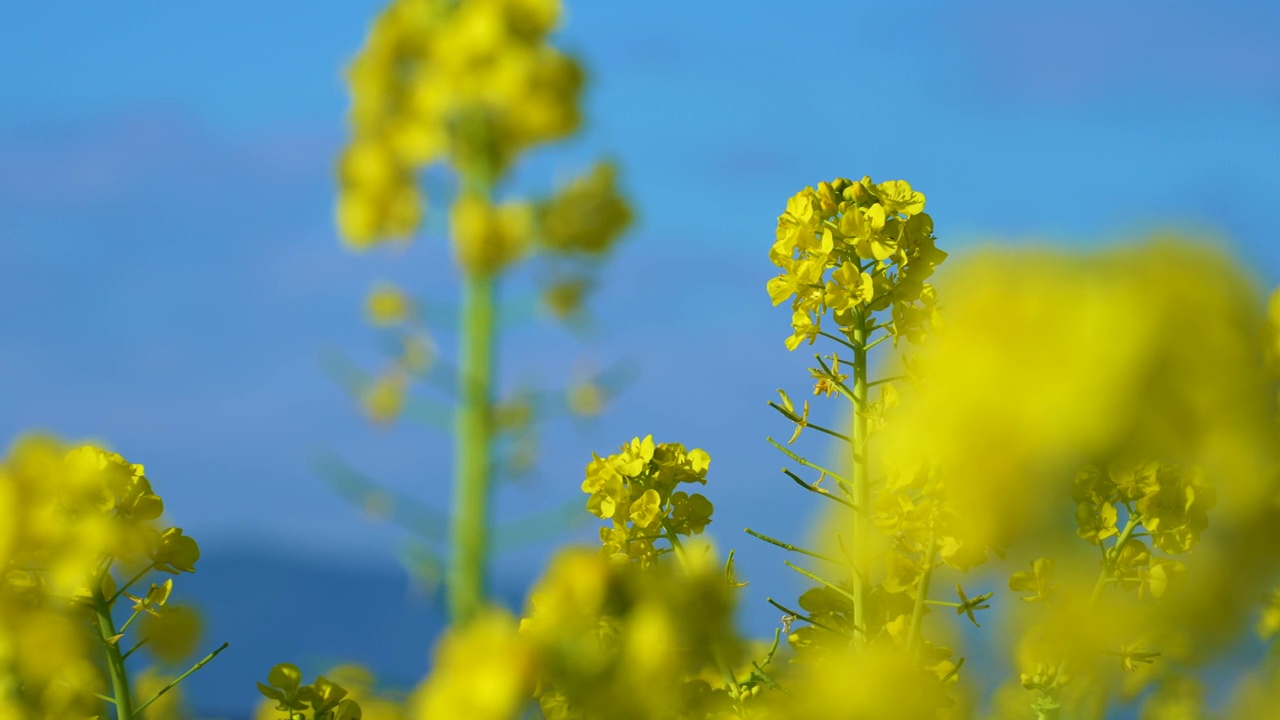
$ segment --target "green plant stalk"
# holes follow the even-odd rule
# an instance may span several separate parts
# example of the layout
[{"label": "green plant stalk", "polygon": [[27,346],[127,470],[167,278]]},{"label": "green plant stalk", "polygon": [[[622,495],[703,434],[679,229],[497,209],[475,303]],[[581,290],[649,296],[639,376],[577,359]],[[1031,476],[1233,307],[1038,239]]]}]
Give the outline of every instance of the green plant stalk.
[{"label": "green plant stalk", "polygon": [[1131,538],[1142,519],[1140,514],[1132,513],[1113,546],[1104,561],[1104,567],[1097,580],[1089,598],[1087,606],[1090,610],[1094,607],[1107,583],[1112,580],[1120,554],[1124,547]]},{"label": "green plant stalk", "polygon": [[139,714],[165,694],[171,690],[182,681],[214,659],[217,655],[229,646],[229,641],[224,643],[181,675],[168,683],[158,691],[156,695],[142,704],[138,709]]},{"label": "green plant stalk", "polygon": [[110,642],[117,634],[109,605],[101,589],[100,579],[93,589],[93,606],[100,635],[106,650],[108,670],[113,688],[114,703],[116,707],[117,720],[131,720],[135,717],[126,668],[117,642]]},{"label": "green plant stalk", "polygon": [[490,541],[489,532],[491,448],[492,442],[492,370],[495,340],[495,278],[484,273],[466,277],[463,289],[461,312],[462,339],[459,362],[460,399],[455,418],[455,480],[447,595],[449,613],[453,623],[464,623],[471,619],[484,603]]},{"label": "green plant stalk", "polygon": [[923,570],[919,583],[908,634],[907,643],[908,652],[916,652],[919,640],[924,608],[927,600],[936,553],[936,544],[934,535],[931,531],[928,539]]},{"label": "green plant stalk", "polygon": [[[1109,552],[1104,553],[1104,559],[1103,568],[1088,599],[1086,608],[1090,611],[1095,607],[1107,583],[1113,579],[1120,553],[1128,542],[1133,536],[1142,519],[1140,514],[1131,512],[1126,524]],[[1061,659],[1057,668],[1057,675],[1062,676],[1070,664],[1071,657],[1067,656]],[[1056,712],[1051,716],[1045,716],[1051,718],[1058,717]],[[1095,716],[1101,716],[1101,712],[1095,712]]]},{"label": "green plant stalk", "polygon": [[[866,606],[869,593],[869,530],[870,486],[866,449],[868,430],[867,412],[868,408],[867,357],[865,344],[868,318],[865,310],[860,308],[855,311],[856,319],[852,332],[851,343],[854,348],[854,357],[853,361],[855,406],[852,449],[852,501],[856,508],[853,518],[854,547],[853,551],[854,571],[852,575],[854,610],[853,622],[856,627],[866,629],[867,610]],[[860,645],[865,643],[865,632],[855,640]]]}]

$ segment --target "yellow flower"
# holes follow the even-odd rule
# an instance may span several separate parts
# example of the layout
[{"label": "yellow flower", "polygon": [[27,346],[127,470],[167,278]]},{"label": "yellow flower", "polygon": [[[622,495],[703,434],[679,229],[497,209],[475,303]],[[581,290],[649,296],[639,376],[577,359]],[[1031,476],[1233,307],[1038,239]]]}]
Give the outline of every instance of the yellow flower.
[{"label": "yellow flower", "polygon": [[883,182],[875,186],[875,193],[887,213],[899,213],[909,216],[915,215],[923,211],[925,204],[924,194],[913,190],[906,180],[894,180]]},{"label": "yellow flower", "polygon": [[661,512],[661,498],[655,489],[650,488],[642,493],[639,498],[635,499],[631,504],[629,514],[630,521],[639,527],[646,528],[657,521]]},{"label": "yellow flower", "polygon": [[820,331],[820,321],[807,311],[798,310],[793,313],[792,322],[794,330],[793,335],[786,340],[785,344],[788,349],[794,351],[803,342],[813,343]]},{"label": "yellow flower", "polygon": [[616,187],[616,166],[601,162],[586,173],[574,179],[538,208],[539,243],[547,249],[560,253],[600,254],[611,248],[617,238],[632,221],[632,211]]},{"label": "yellow flower", "polygon": [[455,204],[451,215],[453,244],[456,257],[463,270],[470,274],[493,275],[521,259],[528,250],[531,236],[532,210],[530,204],[521,202],[510,203],[495,207],[482,197],[464,193]]},{"label": "yellow flower", "polygon": [[366,315],[372,325],[384,327],[393,326],[408,320],[412,313],[413,303],[405,293],[395,284],[387,282],[379,282],[371,290],[366,301]]},{"label": "yellow flower", "polygon": [[825,284],[824,302],[829,309],[837,313],[845,312],[872,300],[874,293],[872,277],[867,273],[861,272],[856,265],[846,262],[831,274],[832,280]]},{"label": "yellow flower", "polygon": [[365,390],[361,399],[367,414],[375,423],[387,423],[396,418],[402,411],[405,397],[407,380],[399,368],[381,375]]},{"label": "yellow flower", "polygon": [[199,548],[195,540],[188,536],[184,536],[181,528],[168,528],[160,534],[155,548],[151,556],[158,570],[176,575],[182,572],[195,573],[194,565],[200,556]]},{"label": "yellow flower", "polygon": [[536,658],[528,642],[519,632],[514,618],[500,610],[487,610],[463,626],[450,628],[437,645],[431,674],[410,700],[411,716],[425,720],[440,718],[467,718],[471,720],[516,720],[532,697],[535,685]]}]

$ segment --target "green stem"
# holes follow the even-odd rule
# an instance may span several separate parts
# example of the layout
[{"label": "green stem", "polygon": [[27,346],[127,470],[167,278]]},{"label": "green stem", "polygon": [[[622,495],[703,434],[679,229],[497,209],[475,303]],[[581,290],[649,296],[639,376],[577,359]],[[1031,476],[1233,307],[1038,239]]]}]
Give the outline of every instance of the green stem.
[{"label": "green stem", "polygon": [[485,601],[485,581],[489,549],[490,475],[492,435],[492,385],[491,380],[495,338],[494,312],[495,280],[489,275],[477,274],[465,278],[461,314],[463,336],[459,363],[461,399],[456,412],[455,495],[451,538],[448,595],[449,613],[454,623],[464,623],[473,617]]},{"label": "green stem", "polygon": [[846,506],[851,509],[856,509],[854,505],[844,498],[834,494],[819,486],[808,483],[792,472],[784,468],[783,472],[796,483],[805,489],[830,499]]},{"label": "green stem", "polygon": [[789,608],[777,602],[771,598],[767,598],[767,602],[784,613],[788,616],[804,621],[814,626],[828,631],[838,635],[845,635],[840,630],[826,625],[804,614]]},{"label": "green stem", "polygon": [[852,488],[851,481],[836,473],[826,468],[805,459],[770,437],[767,441],[794,461],[802,465],[818,471],[823,474],[831,477],[844,488]]},{"label": "green stem", "polygon": [[935,558],[936,544],[932,530],[928,539],[923,570],[919,583],[907,639],[908,652],[914,653],[917,649],[924,608],[927,600]]},{"label": "green stem", "polygon": [[119,587],[112,597],[106,600],[107,604],[111,605],[125,592],[134,584],[154,568],[155,564],[151,563],[125,583],[123,586]]},{"label": "green stem", "polygon": [[777,410],[790,420],[798,423],[804,426],[845,441],[852,443],[852,439],[843,434],[833,430],[802,419],[793,413],[788,411],[783,407],[773,402],[768,402],[769,406]]},{"label": "green stem", "polygon": [[[866,451],[868,434],[867,351],[865,344],[869,317],[863,307],[855,311],[856,316],[851,338],[854,349],[854,393],[856,404],[853,421],[852,464],[852,502],[858,508],[853,517],[853,571],[852,576],[854,611],[853,623],[856,627],[865,629],[867,617],[867,600],[870,590],[867,583],[869,563],[870,521],[867,510],[870,506],[870,482]],[[856,639],[860,644],[865,641],[865,634]]]},{"label": "green stem", "polygon": [[821,560],[835,564],[841,564],[838,560],[782,541],[755,531],[749,528],[744,528],[745,532],[759,539],[783,549],[812,557]]},{"label": "green stem", "polygon": [[835,341],[851,350],[857,351],[857,348],[846,340],[833,334],[823,331],[819,331],[819,335]]},{"label": "green stem", "polygon": [[224,642],[222,645],[182,674],[161,688],[156,695],[144,703],[138,708],[137,712],[140,713],[182,681],[208,663],[222,651],[229,646],[229,642]]},{"label": "green stem", "polygon": [[[803,568],[788,561],[784,561],[784,565],[792,569],[800,574],[833,590],[842,595],[851,601],[856,602],[856,597],[843,587],[814,573]],[[855,622],[854,629],[861,633],[863,630],[863,626]]]},{"label": "green stem", "polygon": [[109,604],[101,589],[101,578],[96,578],[92,592],[93,606],[100,636],[106,649],[108,670],[112,682],[114,703],[116,707],[116,716],[118,720],[132,720],[135,716],[127,674],[123,659],[117,642],[110,640],[117,635]]},{"label": "green stem", "polygon": [[664,516],[659,522],[664,531],[663,535],[670,543],[683,567],[688,569],[687,562],[687,558],[684,547],[677,534],[671,527]]},{"label": "green stem", "polygon": [[143,611],[139,610],[135,610],[122,626],[118,629],[118,633],[121,634],[125,633],[129,627],[139,615]]},{"label": "green stem", "polygon": [[1100,597],[1103,590],[1108,582],[1114,579],[1112,576],[1121,552],[1126,544],[1133,536],[1136,529],[1141,522],[1141,515],[1137,513],[1131,513],[1125,526],[1104,561],[1104,566],[1089,598],[1087,608],[1092,609]]}]

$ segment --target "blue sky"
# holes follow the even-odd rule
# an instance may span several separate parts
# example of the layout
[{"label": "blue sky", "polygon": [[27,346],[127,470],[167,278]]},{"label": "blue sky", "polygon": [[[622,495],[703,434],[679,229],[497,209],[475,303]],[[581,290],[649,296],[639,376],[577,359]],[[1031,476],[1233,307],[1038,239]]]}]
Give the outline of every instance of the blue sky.
[{"label": "blue sky", "polygon": [[[1198,228],[1224,238],[1266,287],[1280,282],[1280,255],[1269,210],[1280,186],[1280,8],[1271,3],[1033,3],[983,1],[971,3],[834,4],[572,2],[562,40],[589,65],[587,130],[579,140],[536,154],[509,189],[540,191],[604,153],[617,158],[641,220],[611,264],[595,304],[596,328],[585,340],[551,327],[520,328],[504,346],[504,384],[530,378],[554,385],[582,355],[601,366],[623,359],[639,368],[634,382],[602,420],[586,428],[550,424],[541,474],[499,499],[503,518],[573,499],[586,461],[637,434],[704,447],[711,453],[715,538],[738,549],[756,626],[777,614],[761,604],[767,586],[786,581],[776,552],[739,534],[748,525],[775,536],[803,537],[815,507],[776,470],[784,464],[763,439],[788,429],[765,405],[778,387],[805,394],[805,356],[786,353],[787,317],[763,293],[774,223],[789,194],[836,175],[907,179],[927,194],[942,248],[959,253],[988,240],[1096,247],[1161,225]],[[406,254],[349,255],[331,226],[332,164],[344,136],[341,67],[357,48],[378,3],[47,3],[9,4],[0,13],[0,434],[9,439],[29,427],[103,440],[147,467],[177,520],[213,554],[221,547],[328,558],[337,565],[391,564],[402,533],[369,522],[321,483],[308,463],[316,451],[330,450],[397,488],[445,508],[451,443],[423,427],[370,428],[318,364],[321,351],[338,348],[374,368],[378,338],[360,320],[363,295],[374,280],[388,276],[416,289],[430,305],[448,309],[454,288],[442,237],[426,236]],[[502,559],[503,573],[525,579],[548,551],[544,542]]]}]

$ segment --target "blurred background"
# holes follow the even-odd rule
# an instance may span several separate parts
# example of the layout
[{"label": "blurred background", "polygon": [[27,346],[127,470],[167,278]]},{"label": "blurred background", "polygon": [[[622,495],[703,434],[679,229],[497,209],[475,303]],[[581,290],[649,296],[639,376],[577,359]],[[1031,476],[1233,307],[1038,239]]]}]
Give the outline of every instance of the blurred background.
[{"label": "blurred background", "polygon": [[[513,191],[542,192],[604,153],[617,159],[639,221],[607,268],[584,331],[520,319],[502,342],[502,386],[561,387],[583,368],[634,367],[627,385],[599,419],[543,425],[538,470],[501,491],[496,512],[504,520],[578,501],[584,465],[638,434],[704,448],[713,456],[708,494],[717,507],[710,533],[724,553],[735,547],[745,588],[740,620],[756,637],[769,635],[778,618],[765,595],[794,596],[801,580],[781,566],[781,551],[742,534],[745,526],[782,538],[804,538],[818,506],[778,472],[784,460],[764,439],[789,436],[791,426],[765,405],[780,387],[807,397],[809,352],[787,353],[788,311],[772,308],[764,290],[776,217],[796,190],[838,176],[906,179],[926,194],[941,248],[957,254],[989,241],[1093,248],[1169,226],[1205,233],[1227,244],[1265,288],[1280,282],[1280,250],[1269,209],[1280,185],[1280,7],[1272,3],[1024,3],[984,1],[841,5],[569,2],[560,43],[582,57],[590,72],[585,133],[570,143],[539,152],[518,173]],[[205,612],[209,648],[227,639],[232,647],[186,685],[197,709],[226,717],[245,716],[259,699],[253,685],[277,661],[300,663],[309,677],[341,659],[366,663],[387,683],[409,686],[422,676],[442,615],[436,599],[416,591],[400,561],[409,534],[370,517],[321,481],[314,458],[328,452],[397,491],[447,510],[451,439],[408,418],[388,427],[368,423],[351,395],[321,368],[324,353],[339,350],[370,371],[380,366],[378,334],[363,321],[363,299],[375,279],[392,279],[418,294],[433,316],[450,317],[457,291],[445,238],[429,231],[406,251],[354,255],[341,247],[332,224],[335,158],[344,141],[347,98],[341,72],[382,3],[82,4],[9,4],[0,11],[0,431],[7,442],[29,428],[102,441],[146,468],[173,517],[203,548],[197,574],[177,586]],[[496,589],[515,607],[557,543],[595,538],[590,522],[572,530],[526,538],[497,560]],[[516,308],[529,300],[518,278],[505,297]],[[447,350],[452,329],[446,320],[435,328]],[[824,445],[809,436],[803,452],[821,456]]]}]

